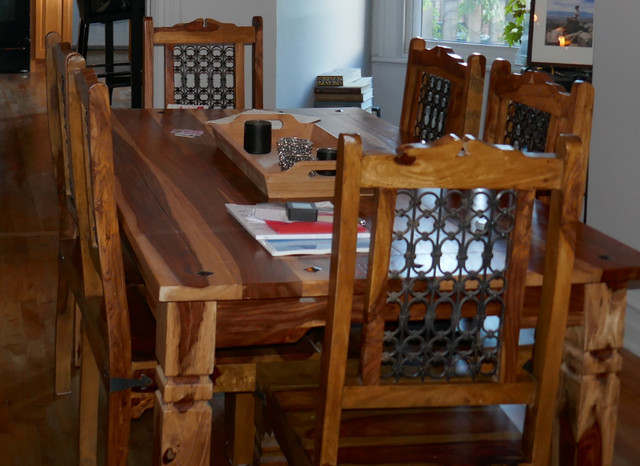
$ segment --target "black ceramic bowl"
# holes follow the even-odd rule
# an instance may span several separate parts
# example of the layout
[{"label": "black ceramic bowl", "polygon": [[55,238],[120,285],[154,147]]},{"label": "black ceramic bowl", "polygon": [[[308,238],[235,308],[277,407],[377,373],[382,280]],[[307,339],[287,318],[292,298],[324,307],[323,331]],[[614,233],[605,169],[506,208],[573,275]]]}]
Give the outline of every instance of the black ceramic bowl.
[{"label": "black ceramic bowl", "polygon": [[[337,160],[337,149],[329,148],[318,148],[316,156],[318,160]],[[337,171],[333,170],[317,170],[316,173],[323,176],[335,176]]]}]

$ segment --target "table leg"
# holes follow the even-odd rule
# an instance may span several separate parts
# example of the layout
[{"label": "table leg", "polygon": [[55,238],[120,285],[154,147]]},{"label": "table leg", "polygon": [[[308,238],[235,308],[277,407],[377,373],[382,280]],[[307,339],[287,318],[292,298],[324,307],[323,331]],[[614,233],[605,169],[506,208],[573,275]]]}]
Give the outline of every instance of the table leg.
[{"label": "table leg", "polygon": [[554,429],[553,463],[560,465],[590,465],[607,466],[612,464],[616,428],[620,386],[618,375],[622,361],[619,351],[623,343],[627,288],[613,289],[603,283],[584,285],[584,326],[567,329],[558,404],[557,417]]},{"label": "table leg", "polygon": [[142,84],[143,36],[142,25],[145,12],[145,4],[144,0],[133,0],[132,5],[131,32],[131,108],[142,108]]},{"label": "table leg", "polygon": [[253,393],[225,393],[225,427],[228,437],[228,456],[232,465],[249,464],[253,461],[253,448],[248,448],[254,444],[255,428],[254,420],[255,408],[255,401]]},{"label": "table leg", "polygon": [[154,416],[154,465],[183,465],[208,466],[210,462],[211,432],[212,415],[209,401],[213,395],[213,385],[210,378],[213,370],[215,343],[216,302],[205,303],[161,303],[157,310],[157,336],[156,351],[159,364],[156,373],[156,380],[159,388],[157,392]]}]

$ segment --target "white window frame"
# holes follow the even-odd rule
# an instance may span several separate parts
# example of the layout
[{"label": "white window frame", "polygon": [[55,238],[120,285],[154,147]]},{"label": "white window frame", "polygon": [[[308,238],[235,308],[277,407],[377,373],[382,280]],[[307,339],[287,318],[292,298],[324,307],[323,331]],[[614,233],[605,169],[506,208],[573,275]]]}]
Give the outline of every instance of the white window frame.
[{"label": "white window frame", "polygon": [[[420,17],[422,5],[422,0],[373,0],[372,62],[406,63],[407,55],[405,45],[411,37],[419,36],[421,32],[420,27]],[[495,59],[500,57],[508,60],[513,64],[519,50],[518,46],[511,47],[498,45],[482,44],[448,41],[426,40],[428,48],[438,45],[444,45],[453,49],[455,53],[466,59],[473,53],[480,53],[486,57],[488,69]]]}]

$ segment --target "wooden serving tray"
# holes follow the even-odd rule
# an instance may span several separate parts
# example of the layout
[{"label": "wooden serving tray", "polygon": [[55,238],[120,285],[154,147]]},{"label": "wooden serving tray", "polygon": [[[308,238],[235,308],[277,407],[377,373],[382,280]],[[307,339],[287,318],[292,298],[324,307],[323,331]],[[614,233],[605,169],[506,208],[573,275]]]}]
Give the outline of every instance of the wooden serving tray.
[{"label": "wooden serving tray", "polygon": [[[285,171],[281,171],[277,151],[277,140],[284,137],[299,137],[313,141],[313,156],[318,148],[337,148],[337,138],[313,123],[301,123],[293,115],[276,113],[272,114],[238,114],[231,122],[221,124],[213,122],[210,125],[216,136],[220,148],[270,200],[329,198],[333,198],[335,176],[323,176],[316,173],[318,171],[335,170],[336,161],[302,161]],[[244,149],[244,124],[246,120],[272,120],[272,141],[270,153],[261,155],[248,154]],[[279,126],[278,120],[282,127],[276,130],[275,126]]]}]

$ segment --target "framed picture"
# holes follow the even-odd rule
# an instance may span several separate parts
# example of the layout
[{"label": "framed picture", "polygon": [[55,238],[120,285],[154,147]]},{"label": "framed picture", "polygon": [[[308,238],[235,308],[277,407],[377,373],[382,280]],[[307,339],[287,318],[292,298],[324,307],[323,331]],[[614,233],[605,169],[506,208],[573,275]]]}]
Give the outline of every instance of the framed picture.
[{"label": "framed picture", "polygon": [[580,67],[591,67],[593,58],[594,19],[594,0],[531,0],[531,8],[528,44],[528,66],[537,66]]}]

